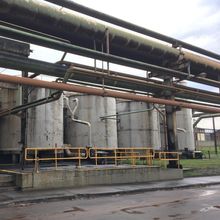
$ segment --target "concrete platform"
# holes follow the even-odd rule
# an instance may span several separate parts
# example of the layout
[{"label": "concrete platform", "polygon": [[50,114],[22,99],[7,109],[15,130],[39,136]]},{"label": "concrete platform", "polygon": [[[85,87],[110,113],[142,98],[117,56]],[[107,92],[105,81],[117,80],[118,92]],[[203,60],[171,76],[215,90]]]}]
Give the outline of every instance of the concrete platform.
[{"label": "concrete platform", "polygon": [[14,183],[14,181],[15,179],[13,175],[4,174],[0,174],[0,187],[8,186],[12,186]]},{"label": "concrete platform", "polygon": [[16,174],[16,185],[19,189],[23,190],[44,189],[62,188],[79,187],[105,185],[124,184],[143,183],[155,181],[183,179],[183,171],[180,169],[164,169],[159,167],[135,166],[136,167],[128,166],[106,166],[100,167],[90,166],[92,167],[72,168],[74,167],[68,168],[69,167],[62,168],[62,167],[56,170],[52,169],[42,169],[39,173],[33,172],[25,172]]}]

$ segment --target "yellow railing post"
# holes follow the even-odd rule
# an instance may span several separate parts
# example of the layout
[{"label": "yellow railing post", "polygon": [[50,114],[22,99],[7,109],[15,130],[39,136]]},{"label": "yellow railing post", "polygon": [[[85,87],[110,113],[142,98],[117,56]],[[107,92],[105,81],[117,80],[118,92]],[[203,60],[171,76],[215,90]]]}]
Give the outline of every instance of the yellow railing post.
[{"label": "yellow railing post", "polygon": [[34,153],[35,151],[34,155],[35,153],[34,165],[35,163],[34,167],[34,171],[37,173],[39,173],[39,159],[37,155],[38,153],[37,149],[35,149]]},{"label": "yellow railing post", "polygon": [[118,150],[114,149],[114,153],[115,165],[116,167],[118,165],[117,160],[117,151]]},{"label": "yellow railing post", "polygon": [[78,158],[79,158],[78,162],[78,166],[81,167],[81,150],[82,149],[78,148]]},{"label": "yellow railing post", "polygon": [[97,149],[95,147],[95,157],[96,167],[98,164],[97,153]]}]

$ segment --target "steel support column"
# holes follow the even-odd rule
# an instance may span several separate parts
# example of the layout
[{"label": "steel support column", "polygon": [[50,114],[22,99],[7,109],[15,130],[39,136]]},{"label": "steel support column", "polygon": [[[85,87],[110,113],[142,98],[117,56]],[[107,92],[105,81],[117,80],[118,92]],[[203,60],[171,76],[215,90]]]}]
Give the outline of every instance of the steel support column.
[{"label": "steel support column", "polygon": [[[177,129],[176,120],[176,112],[177,108],[175,106],[165,105],[166,117],[167,138],[168,146],[168,152],[176,152],[178,149]],[[178,164],[177,161],[170,160],[168,165],[166,166],[169,168],[178,168]],[[169,91],[167,91],[166,98],[166,99],[173,100],[175,99],[174,95]],[[168,85],[172,85],[172,78],[169,78],[164,80],[164,83]]]},{"label": "steel support column", "polygon": [[[27,125],[27,109],[26,109],[22,111],[21,116],[21,131],[20,142],[22,146],[22,148],[20,158],[20,163],[22,170],[24,167],[24,156],[25,148],[27,144]],[[28,103],[28,86],[24,85],[22,85],[21,88],[21,105],[24,105]],[[22,77],[28,77],[28,72],[22,71]]]}]

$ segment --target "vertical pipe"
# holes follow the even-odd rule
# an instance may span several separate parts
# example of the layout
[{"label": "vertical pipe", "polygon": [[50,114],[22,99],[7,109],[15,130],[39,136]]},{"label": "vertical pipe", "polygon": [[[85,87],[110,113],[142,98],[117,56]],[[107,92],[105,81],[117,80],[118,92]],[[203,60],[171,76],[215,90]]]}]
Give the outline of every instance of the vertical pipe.
[{"label": "vertical pipe", "polygon": [[217,155],[218,154],[217,145],[217,138],[216,134],[215,121],[215,117],[212,117],[213,128],[214,140],[215,154]]},{"label": "vertical pipe", "polygon": [[[22,111],[21,116],[21,131],[20,142],[22,146],[20,158],[20,163],[22,171],[24,169],[25,161],[24,154],[27,143],[27,109],[26,109]],[[28,86],[24,85],[22,85],[21,88],[21,105],[24,105],[28,103]],[[22,77],[28,77],[28,72],[24,71],[22,71]]]},{"label": "vertical pipe", "polygon": [[[166,118],[167,132],[168,150],[170,152],[174,152],[178,150],[177,136],[176,117],[176,110],[173,106],[167,105],[165,106],[166,114]],[[168,166],[168,168],[178,168],[178,164],[177,161],[173,160],[170,160]],[[172,78],[169,78],[164,80],[165,84],[171,85],[172,83]],[[175,97],[168,91],[167,99],[174,100]]]}]

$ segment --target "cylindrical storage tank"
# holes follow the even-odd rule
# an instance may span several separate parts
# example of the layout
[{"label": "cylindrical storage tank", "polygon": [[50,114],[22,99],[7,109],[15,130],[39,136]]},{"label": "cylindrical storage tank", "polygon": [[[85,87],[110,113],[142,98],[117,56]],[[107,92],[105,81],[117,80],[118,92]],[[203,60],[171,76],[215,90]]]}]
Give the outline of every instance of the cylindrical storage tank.
[{"label": "cylindrical storage tank", "polygon": [[[27,145],[30,147],[42,147],[44,148],[49,147],[53,147],[57,146],[59,147],[63,146],[63,99],[61,95],[61,99],[45,104],[32,108],[28,110],[27,136]],[[51,90],[43,88],[36,88],[29,94],[29,102],[44,98],[50,96]]]},{"label": "cylindrical storage tank", "polygon": [[[76,102],[74,102],[74,99],[78,99],[78,107],[75,113],[74,118],[78,120],[90,122],[91,126],[91,145],[93,146],[105,148],[117,148],[117,124],[116,120],[112,119],[105,119],[101,120],[100,117],[110,115],[116,115],[116,103],[115,98],[105,97],[90,95],[69,95],[69,101],[71,109],[74,109]],[[65,117],[64,136],[65,144],[70,144],[74,147],[85,147],[90,145],[89,140],[89,127],[85,124],[81,124],[76,122],[71,119],[71,115],[70,111],[66,107],[65,112]]]},{"label": "cylindrical storage tank", "polygon": [[[15,115],[8,115],[10,116],[0,117],[0,151],[9,153],[12,152],[16,152],[18,153],[21,149],[21,145],[19,144],[21,135],[21,120],[19,116]],[[0,86],[0,111],[3,111],[11,108],[16,106],[20,104],[20,91],[17,86],[11,84],[1,83]]]},{"label": "cylindrical storage tank", "polygon": [[[122,148],[135,147],[149,147],[153,148],[157,150],[161,148],[160,126],[159,121],[159,116],[158,112],[154,109],[149,111],[146,109],[152,109],[152,105],[144,102],[130,101],[118,100],[117,103],[118,125],[118,147]],[[129,112],[133,114],[125,114]],[[142,112],[137,112],[141,110]],[[147,110],[143,111],[142,110]]]},{"label": "cylindrical storage tank", "polygon": [[177,125],[177,132],[178,144],[178,148],[179,150],[183,150],[186,148],[188,148],[190,150],[195,150],[195,142],[193,129],[192,110],[183,108],[181,111],[177,111],[176,113]]}]

